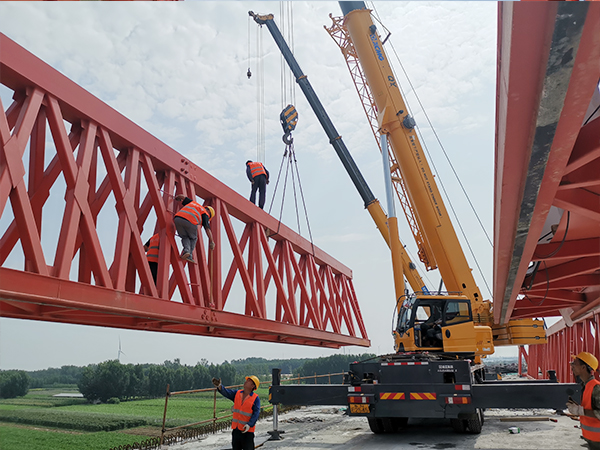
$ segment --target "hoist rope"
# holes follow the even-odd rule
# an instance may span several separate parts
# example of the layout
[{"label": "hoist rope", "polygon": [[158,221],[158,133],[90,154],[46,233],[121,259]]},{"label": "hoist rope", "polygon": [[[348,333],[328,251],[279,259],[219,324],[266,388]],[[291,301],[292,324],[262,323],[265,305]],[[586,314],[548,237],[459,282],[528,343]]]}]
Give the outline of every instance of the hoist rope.
[{"label": "hoist rope", "polygon": [[256,46],[257,58],[257,139],[256,147],[257,151],[256,161],[265,161],[265,124],[264,101],[264,60],[262,34],[259,29],[257,33]]},{"label": "hoist rope", "polygon": [[[429,125],[445,157],[467,200],[473,212],[491,247],[493,248],[493,244],[474,206],[447,153],[415,89],[402,63],[392,42],[390,40],[390,45],[397,60],[402,70]],[[456,212],[445,188],[444,184],[419,128],[415,127],[419,134],[422,145],[426,152],[432,165],[448,203],[476,265],[490,296],[492,296],[490,287],[477,259]],[[405,100],[408,109],[410,110],[407,98],[398,81],[399,88]],[[377,20],[381,23],[378,17],[378,14],[373,3],[372,8],[377,16]]]},{"label": "hoist rope", "polygon": [[[313,257],[315,253],[311,229],[309,220],[298,167],[293,144],[286,146],[280,166],[268,213],[270,214],[271,212],[280,181],[284,163],[287,161],[285,175],[283,182],[283,188],[281,204],[279,214],[277,231],[273,235],[278,234],[281,223],[287,187],[288,176],[291,176],[294,199],[298,229],[298,233],[301,234],[301,228],[299,214],[298,202],[296,188],[296,178],[297,180],[306,222],[312,249]],[[292,170],[290,174],[290,166]],[[294,169],[296,174],[294,176]]]}]

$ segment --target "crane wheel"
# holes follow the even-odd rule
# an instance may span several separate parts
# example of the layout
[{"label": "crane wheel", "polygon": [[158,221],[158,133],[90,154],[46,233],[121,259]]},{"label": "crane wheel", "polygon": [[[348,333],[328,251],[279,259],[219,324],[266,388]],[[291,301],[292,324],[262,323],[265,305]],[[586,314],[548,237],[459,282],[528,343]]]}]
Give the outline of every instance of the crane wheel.
[{"label": "crane wheel", "polygon": [[372,432],[376,434],[380,434],[384,433],[384,429],[382,420],[377,418],[369,418],[371,417],[367,418],[369,426]]}]

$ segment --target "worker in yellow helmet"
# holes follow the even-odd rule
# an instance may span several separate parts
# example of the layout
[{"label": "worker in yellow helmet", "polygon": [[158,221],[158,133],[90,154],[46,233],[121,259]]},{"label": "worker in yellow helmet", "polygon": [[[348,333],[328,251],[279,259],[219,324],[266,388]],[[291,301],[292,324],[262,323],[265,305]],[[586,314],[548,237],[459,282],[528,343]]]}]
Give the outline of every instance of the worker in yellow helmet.
[{"label": "worker in yellow helmet", "polygon": [[175,200],[182,202],[182,208],[175,214],[174,221],[177,232],[181,239],[183,249],[181,254],[181,258],[191,263],[196,263],[192,256],[198,237],[197,225],[202,225],[209,239],[209,243],[210,249],[214,249],[215,245],[209,223],[215,215],[214,209],[209,206],[203,206],[182,194],[175,196]]},{"label": "worker in yellow helmet", "polygon": [[582,431],[582,435],[588,444],[590,449],[600,449],[600,382],[594,378],[594,371],[598,369],[598,361],[596,357],[588,352],[581,352],[575,356],[572,356],[571,368],[574,376],[579,379],[584,389],[582,396],[581,405],[570,399],[567,403],[567,407],[570,413],[579,417]]},{"label": "worker in yellow helmet", "polygon": [[222,395],[234,402],[232,422],[232,450],[254,450],[254,440],[255,424],[259,417],[260,409],[260,398],[254,391],[259,387],[260,383],[258,377],[252,375],[245,377],[245,382],[242,389],[238,390],[228,389],[222,386],[220,379],[216,378],[212,379],[213,384]]}]

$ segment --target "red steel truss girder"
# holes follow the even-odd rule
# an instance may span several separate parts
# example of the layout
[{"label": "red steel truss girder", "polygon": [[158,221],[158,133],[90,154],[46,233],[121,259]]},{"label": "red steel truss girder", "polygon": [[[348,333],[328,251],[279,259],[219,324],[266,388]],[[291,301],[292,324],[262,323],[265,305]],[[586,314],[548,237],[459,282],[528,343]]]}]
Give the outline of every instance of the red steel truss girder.
[{"label": "red steel truss girder", "polygon": [[589,352],[600,358],[600,334],[599,316],[596,314],[575,324],[571,327],[564,327],[548,334],[548,344],[529,346],[527,351],[521,351],[520,354],[527,364],[527,376],[537,379],[547,377],[547,370],[556,370],[557,377],[560,382],[575,382],[569,364],[572,355],[576,355],[583,350]]},{"label": "red steel truss girder", "polygon": [[[556,315],[561,308],[547,309],[545,292],[557,281],[574,280],[581,276],[594,274],[598,269],[597,246],[581,249],[576,241],[584,239],[593,244],[600,234],[597,180],[588,164],[597,165],[597,139],[599,121],[595,120],[583,126],[585,115],[600,76],[600,5],[591,3],[581,5],[569,2],[500,2],[499,20],[495,205],[494,280],[494,320],[502,324],[512,318]],[[559,245],[551,244],[538,247],[537,243],[552,205],[571,211],[569,231],[563,247],[569,254],[558,251],[556,259],[541,258],[535,255],[550,255]],[[543,259],[533,284],[525,277],[530,261]],[[565,235],[567,216],[565,212],[552,242],[560,243]],[[572,19],[569,37],[560,35],[565,17]],[[521,307],[529,301],[520,298],[523,294],[540,307],[537,311],[528,307],[526,315]],[[594,283],[570,287],[578,295]],[[572,186],[579,190],[570,192],[566,184],[579,181],[584,184]],[[578,179],[567,174],[577,172],[586,176]],[[521,289],[531,284],[535,292]],[[584,301],[589,301],[584,291]]]},{"label": "red steel truss girder", "polygon": [[[0,315],[6,317],[298,344],[338,348],[343,345],[370,345],[355,294],[350,270],[188,160],[0,33],[0,83],[13,91],[13,103],[0,116],[0,210],[9,224],[0,236]],[[185,266],[179,256],[171,217],[179,204],[172,199],[176,193],[202,198],[217,211],[211,225],[216,248],[211,252],[199,238],[194,257],[199,264]],[[64,208],[52,264],[48,264],[47,246],[42,247],[43,212],[53,189],[59,189],[58,179],[64,181]],[[160,233],[158,278],[155,286],[145,257],[142,234]],[[114,254],[104,249],[98,228],[115,226]],[[22,246],[22,270],[15,270],[14,264],[17,243]],[[98,223],[100,214],[114,214],[114,223]],[[9,202],[13,213],[12,221],[5,208]],[[107,200],[113,195],[115,207]],[[148,220],[152,212],[157,222]],[[27,169],[23,162],[25,156],[29,162]],[[50,139],[55,149],[45,144]]]}]

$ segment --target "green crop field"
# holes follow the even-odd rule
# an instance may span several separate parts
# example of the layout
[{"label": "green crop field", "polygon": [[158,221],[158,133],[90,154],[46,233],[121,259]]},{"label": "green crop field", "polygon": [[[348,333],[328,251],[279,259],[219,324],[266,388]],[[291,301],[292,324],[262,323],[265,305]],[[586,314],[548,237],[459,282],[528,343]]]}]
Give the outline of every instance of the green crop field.
[{"label": "green crop field", "polygon": [[[91,404],[80,398],[52,397],[56,393],[70,392],[66,389],[49,389],[45,390],[33,390],[23,398],[0,400],[0,446],[1,450],[44,449],[107,449],[121,445],[139,442],[160,434],[165,402],[164,398],[128,401],[117,404]],[[184,394],[170,397],[168,403],[166,428],[202,421],[213,418],[214,396],[212,392],[192,394]],[[230,415],[232,402],[218,394],[216,405],[216,416],[220,417]],[[268,389],[258,389],[262,406],[268,405]]]}]

